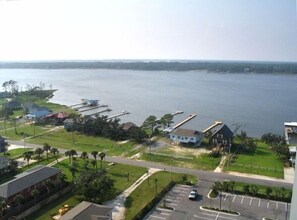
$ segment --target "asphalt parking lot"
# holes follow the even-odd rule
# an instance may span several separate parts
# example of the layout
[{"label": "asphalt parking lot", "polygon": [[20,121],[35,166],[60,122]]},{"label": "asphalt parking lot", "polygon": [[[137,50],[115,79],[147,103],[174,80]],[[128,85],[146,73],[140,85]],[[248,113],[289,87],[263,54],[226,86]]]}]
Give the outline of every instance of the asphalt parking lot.
[{"label": "asphalt parking lot", "polygon": [[[220,207],[220,199],[211,199],[207,197],[207,195],[212,184],[212,182],[200,181],[198,185],[193,187],[182,185],[176,185],[164,198],[162,204],[165,202],[168,207],[174,208],[174,210],[165,209],[157,207],[144,219],[151,220],[200,220],[234,220],[257,219],[262,219],[263,217],[267,217],[281,220],[289,217],[290,211],[290,204],[268,200],[245,196],[230,194],[222,194],[221,201],[221,208],[228,209],[239,212],[239,216],[216,212],[217,211],[201,210],[200,206],[205,206]],[[198,198],[194,201],[188,199],[188,195],[193,188],[197,189],[199,194]]]}]

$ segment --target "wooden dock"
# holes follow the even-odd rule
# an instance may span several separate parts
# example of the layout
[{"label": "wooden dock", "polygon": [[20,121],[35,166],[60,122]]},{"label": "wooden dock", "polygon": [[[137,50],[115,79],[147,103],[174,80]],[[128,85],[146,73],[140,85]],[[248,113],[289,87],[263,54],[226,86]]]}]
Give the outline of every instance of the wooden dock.
[{"label": "wooden dock", "polygon": [[213,124],[204,130],[203,133],[205,133],[212,129],[218,125],[221,125],[222,123],[222,121],[215,121],[214,124]]},{"label": "wooden dock", "polygon": [[83,112],[92,110],[101,108],[106,107],[108,107],[108,105],[101,105],[99,106],[91,107],[86,109],[80,110],[79,109],[79,113],[82,113]]},{"label": "wooden dock", "polygon": [[68,106],[72,108],[73,107],[79,106],[84,104],[82,103],[77,104],[70,105]]},{"label": "wooden dock", "polygon": [[111,119],[119,117],[125,115],[130,114],[130,112],[124,111],[120,113],[109,117],[106,119]]},{"label": "wooden dock", "polygon": [[90,114],[85,115],[87,116],[91,116],[102,113],[107,112],[113,111],[110,109],[104,109],[106,110],[101,110],[101,111]]},{"label": "wooden dock", "polygon": [[184,120],[176,125],[172,128],[172,131],[176,129],[181,126],[195,117],[196,117],[196,114],[190,114],[189,117]]}]

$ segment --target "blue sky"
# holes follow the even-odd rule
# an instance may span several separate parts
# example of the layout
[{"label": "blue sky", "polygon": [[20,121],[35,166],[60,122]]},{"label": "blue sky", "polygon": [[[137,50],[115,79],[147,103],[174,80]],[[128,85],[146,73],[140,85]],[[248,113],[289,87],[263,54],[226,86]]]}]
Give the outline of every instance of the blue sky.
[{"label": "blue sky", "polygon": [[162,59],[169,60],[173,59],[194,60],[235,60],[270,61],[297,61],[297,40],[296,1],[292,0],[124,0],[28,0],[10,1],[0,0],[0,60],[54,60],[77,59]]}]

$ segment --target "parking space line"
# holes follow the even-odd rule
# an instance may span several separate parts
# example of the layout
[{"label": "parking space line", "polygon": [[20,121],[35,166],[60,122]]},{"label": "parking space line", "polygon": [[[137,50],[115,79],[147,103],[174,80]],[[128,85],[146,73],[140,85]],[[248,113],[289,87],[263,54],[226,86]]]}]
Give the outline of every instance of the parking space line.
[{"label": "parking space line", "polygon": [[166,219],[166,218],[153,215],[150,215],[150,217],[162,219]]},{"label": "parking space line", "polygon": [[250,202],[249,204],[251,207],[252,200],[254,199],[250,198]]},{"label": "parking space line", "polygon": [[269,200],[267,203],[267,208],[269,208]]},{"label": "parking space line", "polygon": [[258,207],[260,207],[261,199],[259,199]]},{"label": "parking space line", "polygon": [[166,215],[167,216],[171,215],[171,213],[159,213],[162,215]]},{"label": "parking space line", "polygon": [[218,213],[215,219],[216,220],[218,219],[216,218],[218,218],[220,213]]},{"label": "parking space line", "polygon": [[232,202],[234,202],[236,197],[236,195],[234,195]]},{"label": "parking space line", "polygon": [[208,218],[196,215],[192,216],[199,219],[212,220],[212,218]]},{"label": "parking space line", "polygon": [[245,196],[242,196],[241,205],[243,203],[244,197]]},{"label": "parking space line", "polygon": [[278,209],[278,202],[276,202],[276,209]]},{"label": "parking space line", "polygon": [[228,194],[226,194],[224,200],[225,202],[228,196]]}]

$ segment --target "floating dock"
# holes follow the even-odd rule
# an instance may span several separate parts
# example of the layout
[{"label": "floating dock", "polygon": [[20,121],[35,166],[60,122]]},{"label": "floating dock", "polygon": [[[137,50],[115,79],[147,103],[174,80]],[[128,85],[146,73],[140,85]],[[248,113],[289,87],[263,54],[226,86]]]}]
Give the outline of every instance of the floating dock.
[{"label": "floating dock", "polygon": [[213,124],[204,130],[203,133],[205,133],[212,129],[218,125],[221,125],[222,123],[222,121],[215,121],[214,124]]},{"label": "floating dock", "polygon": [[111,119],[119,117],[125,115],[130,114],[130,112],[124,111],[120,113],[109,117],[106,119]]},{"label": "floating dock", "polygon": [[108,105],[101,105],[99,106],[91,107],[86,109],[80,110],[79,109],[79,113],[82,113],[83,112],[92,110],[101,108],[106,107],[108,107]]},{"label": "floating dock", "polygon": [[102,113],[107,112],[113,111],[110,109],[104,109],[106,110],[101,110],[101,111],[90,114],[85,115],[87,116],[91,116]]}]

